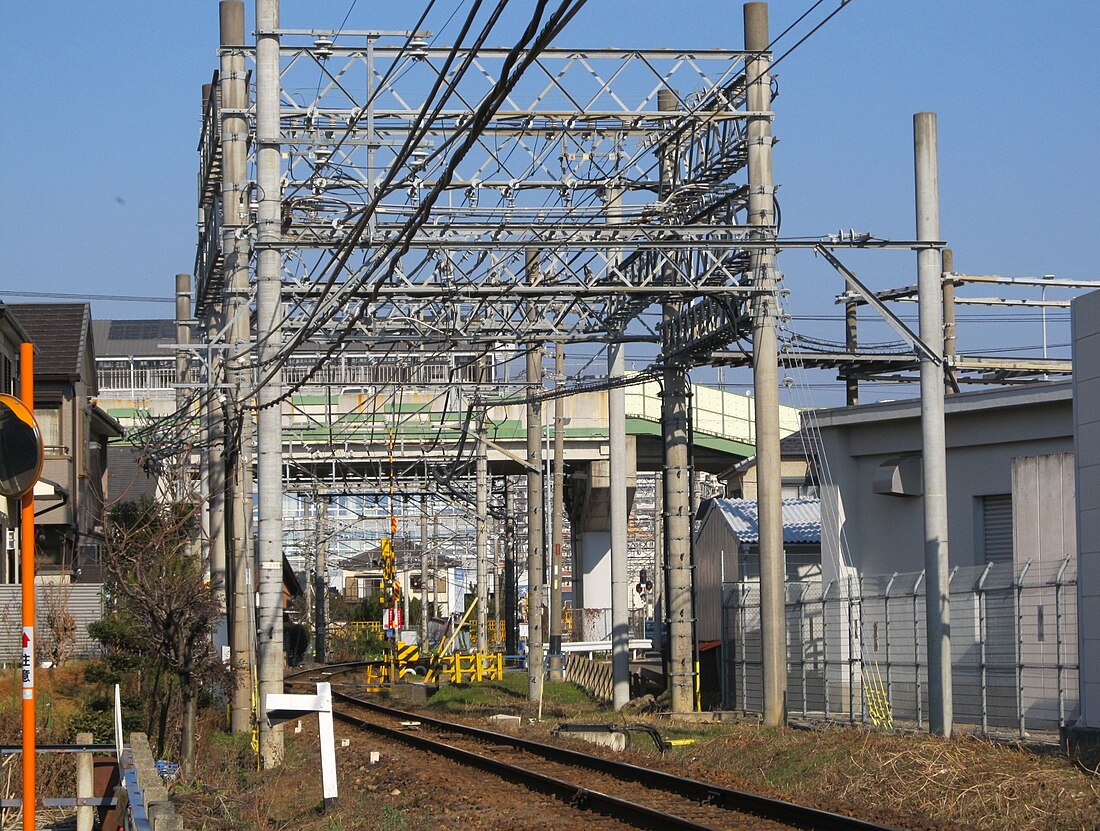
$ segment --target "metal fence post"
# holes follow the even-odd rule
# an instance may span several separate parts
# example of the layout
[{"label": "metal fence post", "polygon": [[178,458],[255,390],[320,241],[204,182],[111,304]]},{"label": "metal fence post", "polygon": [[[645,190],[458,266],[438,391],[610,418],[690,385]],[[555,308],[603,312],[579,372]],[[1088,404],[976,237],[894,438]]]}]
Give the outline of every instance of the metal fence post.
[{"label": "metal fence post", "polygon": [[981,731],[984,735],[988,730],[987,672],[987,656],[986,651],[987,631],[985,582],[993,564],[988,562],[977,584],[977,596],[979,623],[979,662]]},{"label": "metal fence post", "polygon": [[1017,709],[1019,724],[1019,737],[1022,739],[1026,737],[1025,718],[1023,702],[1024,689],[1023,658],[1023,581],[1032,564],[1030,558],[1025,564],[1018,577],[1015,588],[1016,602],[1016,685]]},{"label": "metal fence post", "polygon": [[806,663],[805,612],[805,599],[811,584],[805,583],[797,602],[799,613],[799,633],[800,657],[802,708],[802,717],[807,718],[807,682]]},{"label": "metal fence post", "polygon": [[922,570],[914,583],[912,600],[913,612],[912,616],[914,645],[914,670],[916,717],[917,728],[921,730],[923,722],[922,689],[920,674],[921,664],[919,658],[919,647],[920,629],[918,621],[919,595],[919,587],[925,576],[925,572]]},{"label": "metal fence post", "polygon": [[852,594],[852,580],[850,576],[847,580],[847,603],[849,656],[848,661],[848,719],[851,723],[854,719],[855,663],[855,627],[853,617],[854,604]]},{"label": "metal fence post", "polygon": [[889,602],[891,589],[897,577],[896,570],[892,575],[885,590],[883,602],[884,610],[884,629],[885,659],[887,699],[891,707],[893,707],[893,692],[891,670],[891,654],[890,631]]},{"label": "metal fence post", "polygon": [[1058,711],[1059,728],[1064,727],[1066,723],[1065,714],[1064,657],[1064,644],[1062,602],[1061,604],[1063,579],[1064,574],[1070,562],[1070,558],[1066,557],[1056,575],[1054,587],[1056,634],[1056,643]]},{"label": "metal fence post", "polygon": [[863,647],[865,642],[864,633],[864,576],[861,572],[857,580],[857,584],[859,592],[858,601],[858,636],[857,641],[859,648],[859,662],[860,704],[861,702],[860,721],[865,723],[867,719],[867,706],[863,677],[865,670],[863,656]]},{"label": "metal fence post", "polygon": [[739,629],[740,673],[739,679],[740,683],[741,701],[740,709],[744,713],[747,709],[747,683],[746,679],[747,669],[746,640],[746,614],[747,586],[741,582],[738,586],[739,601],[738,606]]},{"label": "metal fence post", "polygon": [[836,581],[830,581],[822,591],[821,601],[822,615],[821,632],[822,652],[823,702],[824,718],[827,722],[830,718],[830,707],[828,661],[827,594],[834,585]]}]

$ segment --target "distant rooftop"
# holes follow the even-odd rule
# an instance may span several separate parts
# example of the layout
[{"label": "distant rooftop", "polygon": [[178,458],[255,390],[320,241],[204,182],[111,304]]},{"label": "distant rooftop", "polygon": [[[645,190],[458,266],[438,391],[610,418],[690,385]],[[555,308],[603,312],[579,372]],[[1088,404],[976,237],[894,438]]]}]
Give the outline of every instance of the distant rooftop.
[{"label": "distant rooftop", "polygon": [[[784,499],[782,503],[782,508],[785,544],[804,544],[821,543],[821,516],[820,499]],[[723,499],[714,499],[712,509],[717,508],[741,543],[754,544],[759,543],[758,506],[756,501],[740,499],[735,500]]]},{"label": "distant rooftop", "polygon": [[97,357],[128,357],[133,356],[174,358],[174,352],[164,349],[159,345],[176,343],[176,323],[170,319],[134,319],[132,320],[101,320],[93,321],[94,337],[97,349]]}]

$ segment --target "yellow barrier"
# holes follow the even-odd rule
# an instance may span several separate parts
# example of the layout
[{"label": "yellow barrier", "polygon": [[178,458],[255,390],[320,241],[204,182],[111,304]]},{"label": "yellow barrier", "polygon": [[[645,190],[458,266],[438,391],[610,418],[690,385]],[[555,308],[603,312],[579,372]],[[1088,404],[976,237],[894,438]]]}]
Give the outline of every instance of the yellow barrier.
[{"label": "yellow barrier", "polygon": [[430,682],[447,680],[453,683],[468,683],[503,680],[503,653],[476,653],[474,654],[456,654],[439,657],[437,664],[428,673],[425,679]]}]

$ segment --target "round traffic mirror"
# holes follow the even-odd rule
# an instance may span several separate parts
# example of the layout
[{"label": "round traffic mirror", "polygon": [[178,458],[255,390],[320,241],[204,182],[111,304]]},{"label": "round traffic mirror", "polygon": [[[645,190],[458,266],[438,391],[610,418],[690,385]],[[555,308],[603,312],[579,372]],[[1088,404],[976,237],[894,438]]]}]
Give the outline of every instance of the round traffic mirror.
[{"label": "round traffic mirror", "polygon": [[19,497],[31,490],[39,478],[43,466],[44,450],[40,431],[32,412],[18,398],[5,394],[0,394],[0,496]]}]

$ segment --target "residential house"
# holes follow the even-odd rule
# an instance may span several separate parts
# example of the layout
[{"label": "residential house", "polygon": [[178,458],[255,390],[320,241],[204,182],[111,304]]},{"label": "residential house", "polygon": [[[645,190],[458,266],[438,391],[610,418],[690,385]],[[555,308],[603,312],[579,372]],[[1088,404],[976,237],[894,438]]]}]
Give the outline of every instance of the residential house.
[{"label": "residential house", "polygon": [[42,476],[35,489],[37,538],[36,571],[42,580],[99,582],[103,542],[103,514],[107,483],[107,442],[122,435],[121,425],[95,403],[98,392],[90,307],[83,303],[31,303],[9,305],[35,346],[35,413],[45,444],[45,461]]},{"label": "residential house", "polygon": [[[816,438],[811,430],[800,429],[783,437],[780,442],[782,487],[782,498],[814,499],[818,497]],[[726,482],[726,494],[734,499],[757,500],[757,457],[753,455],[718,476]]]},{"label": "residential house", "polygon": [[[18,369],[21,344],[30,340],[29,336],[12,314],[10,308],[0,301],[0,393],[19,396]],[[19,525],[19,499],[0,498],[0,565],[0,584],[11,584],[19,582],[19,562],[17,542],[17,532]]]}]

